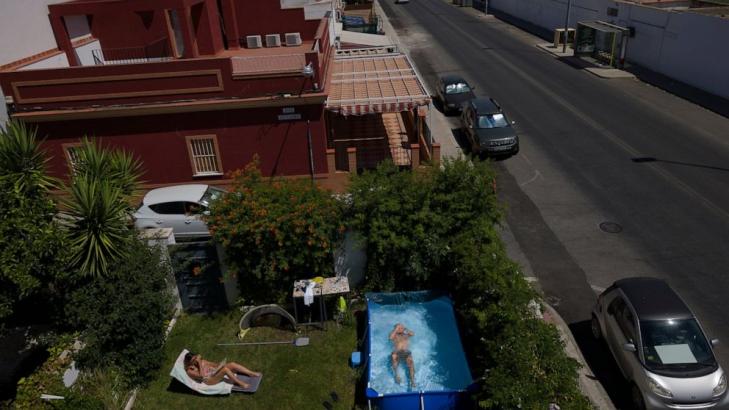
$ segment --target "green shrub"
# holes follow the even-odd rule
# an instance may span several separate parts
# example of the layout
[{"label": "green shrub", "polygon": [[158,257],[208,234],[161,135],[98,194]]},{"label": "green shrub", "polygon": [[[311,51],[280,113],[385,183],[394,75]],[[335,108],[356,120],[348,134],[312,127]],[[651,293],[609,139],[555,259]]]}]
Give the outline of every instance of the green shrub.
[{"label": "green shrub", "polygon": [[70,354],[61,358],[61,353],[65,350],[71,349],[74,337],[73,335],[65,335],[60,337],[47,348],[49,357],[35,372],[27,377],[21,378],[18,382],[16,396],[13,402],[13,408],[20,409],[45,409],[52,408],[50,402],[42,400],[39,395],[43,394],[57,395],[64,397],[68,392],[63,383],[62,377],[64,372],[70,365],[73,360]]},{"label": "green shrub", "polygon": [[27,127],[21,122],[11,121],[0,127],[0,210],[0,294],[0,328],[18,309],[18,304],[23,302],[37,306],[40,301],[46,309],[37,309],[47,320],[47,313],[57,310],[51,307],[58,297],[53,284],[64,275],[65,262],[68,256],[62,230],[52,221],[57,208],[49,196],[49,190],[58,186],[57,181],[46,175],[47,154],[40,149],[40,142],[36,137],[36,129]]},{"label": "green shrub", "polygon": [[321,189],[307,180],[293,179],[272,180],[262,177],[255,161],[244,169],[233,174],[234,181],[230,192],[212,204],[207,221],[214,239],[224,247],[227,262],[231,271],[237,274],[242,297],[249,303],[281,303],[286,301],[294,280],[333,274],[333,252],[338,244],[343,228],[340,224],[340,209],[338,203],[328,192]]},{"label": "green shrub", "polygon": [[130,242],[126,259],[111,265],[107,276],[93,278],[73,292],[66,309],[70,323],[82,330],[82,339],[87,345],[78,354],[79,364],[86,369],[113,366],[119,369],[129,386],[145,385],[154,371],[159,368],[162,361],[165,325],[171,314],[171,300],[166,279],[169,275],[169,266],[161,260],[159,252],[136,240]]},{"label": "green shrub", "polygon": [[494,173],[486,163],[474,163],[464,160],[445,160],[442,168],[434,167],[422,172],[401,172],[390,162],[381,164],[375,171],[354,177],[350,186],[351,205],[348,211],[349,226],[361,236],[362,242],[366,244],[368,262],[366,271],[368,287],[381,290],[402,289],[438,285],[443,281],[434,272],[447,271],[449,257],[464,239],[462,232],[477,228],[489,232],[496,238],[495,223],[500,220],[502,212],[493,190]]}]

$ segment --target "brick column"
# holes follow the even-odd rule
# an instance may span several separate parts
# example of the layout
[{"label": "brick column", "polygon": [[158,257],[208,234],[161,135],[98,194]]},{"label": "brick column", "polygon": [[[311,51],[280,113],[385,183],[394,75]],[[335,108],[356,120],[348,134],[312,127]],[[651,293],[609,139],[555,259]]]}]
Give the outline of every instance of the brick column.
[{"label": "brick column", "polygon": [[440,162],[440,155],[441,147],[439,143],[433,143],[432,146],[432,161],[434,165],[439,164]]},{"label": "brick column", "polygon": [[356,149],[355,147],[348,147],[347,150],[348,162],[349,168],[349,172],[356,173],[357,171]]},{"label": "brick column", "polygon": [[240,35],[238,26],[234,0],[222,0],[222,8],[223,18],[226,34],[228,49],[240,49]]},{"label": "brick column", "polygon": [[420,148],[419,144],[410,144],[411,156],[411,168],[414,169],[418,168],[420,165]]},{"label": "brick column", "polygon": [[336,173],[336,150],[334,149],[327,149],[326,152],[327,166],[328,174],[332,175]]},{"label": "brick column", "polygon": [[51,26],[58,48],[66,54],[68,62],[70,66],[78,66],[80,65],[68,33],[64,21],[63,16],[50,14],[50,20]]}]

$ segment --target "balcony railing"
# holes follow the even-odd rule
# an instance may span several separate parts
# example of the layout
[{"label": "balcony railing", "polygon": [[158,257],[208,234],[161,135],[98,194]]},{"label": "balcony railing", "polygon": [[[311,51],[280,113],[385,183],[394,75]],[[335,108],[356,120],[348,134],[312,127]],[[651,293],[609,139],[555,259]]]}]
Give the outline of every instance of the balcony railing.
[{"label": "balcony railing", "polygon": [[173,57],[170,51],[167,38],[162,38],[145,46],[125,48],[104,48],[91,50],[95,65],[124,64],[131,64],[163,61],[172,59]]}]

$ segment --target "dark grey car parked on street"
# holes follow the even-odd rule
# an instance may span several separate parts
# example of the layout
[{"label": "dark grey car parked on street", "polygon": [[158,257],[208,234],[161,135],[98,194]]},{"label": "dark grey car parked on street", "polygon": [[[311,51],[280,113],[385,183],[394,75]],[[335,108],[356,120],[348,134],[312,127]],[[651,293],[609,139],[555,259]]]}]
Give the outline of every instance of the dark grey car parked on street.
[{"label": "dark grey car parked on street", "polygon": [[631,383],[633,408],[640,409],[729,409],[729,399],[726,374],[716,360],[712,348],[719,340],[708,340],[696,317],[684,302],[665,281],[656,278],[639,277],[618,280],[600,295],[592,313],[592,332],[596,338],[605,340],[625,378]]},{"label": "dark grey car parked on street", "polygon": [[512,125],[516,122],[509,121],[497,102],[491,98],[485,97],[478,97],[465,104],[461,117],[462,129],[471,146],[472,152],[483,155],[513,155],[519,152],[519,139]]},{"label": "dark grey car parked on street", "polygon": [[453,112],[460,112],[464,104],[475,97],[473,91],[473,87],[470,86],[467,81],[460,76],[453,74],[448,74],[440,77],[436,86],[437,90],[437,96],[442,105],[443,111],[446,114]]}]

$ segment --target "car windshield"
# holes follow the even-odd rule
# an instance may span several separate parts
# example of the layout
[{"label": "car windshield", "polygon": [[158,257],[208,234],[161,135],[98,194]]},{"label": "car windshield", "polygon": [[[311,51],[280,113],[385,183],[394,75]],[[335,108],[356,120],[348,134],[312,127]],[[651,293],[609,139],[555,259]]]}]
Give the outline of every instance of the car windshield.
[{"label": "car windshield", "polygon": [[680,320],[663,320],[641,321],[641,338],[646,367],[652,370],[677,370],[681,371],[697,369],[708,366],[714,366],[716,362],[709,344],[695,319],[684,319]]},{"label": "car windshield", "polygon": [[509,125],[505,115],[499,113],[494,114],[482,115],[478,117],[478,128],[499,128],[506,127]]},{"label": "car windshield", "polygon": [[457,83],[451,84],[446,85],[445,90],[446,94],[450,95],[452,94],[456,94],[470,92],[471,90],[469,86],[465,83],[461,82]]},{"label": "car windshield", "polygon": [[213,187],[209,187],[203,195],[199,202],[206,207],[209,207],[211,202],[217,199],[223,195],[226,191]]}]

